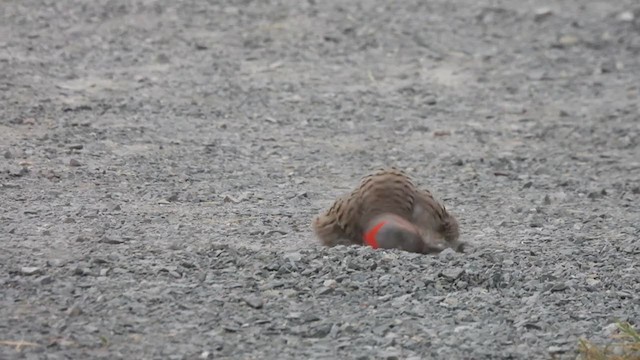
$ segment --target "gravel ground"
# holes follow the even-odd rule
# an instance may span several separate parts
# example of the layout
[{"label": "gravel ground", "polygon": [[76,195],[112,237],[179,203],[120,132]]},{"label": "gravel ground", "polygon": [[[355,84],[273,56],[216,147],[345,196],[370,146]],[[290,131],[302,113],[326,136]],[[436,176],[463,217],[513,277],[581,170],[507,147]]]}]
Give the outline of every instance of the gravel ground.
[{"label": "gravel ground", "polygon": [[[245,1],[5,0],[0,3],[0,359],[222,359],[523,359],[576,358],[577,339],[607,340],[617,319],[640,324],[640,149],[640,7],[636,1],[566,0],[545,5],[537,1],[450,0],[389,2],[380,0],[336,1]],[[427,256],[357,247],[321,248],[310,231],[311,218],[377,166],[400,166],[443,201],[460,220],[462,240],[470,242],[468,253]]]}]

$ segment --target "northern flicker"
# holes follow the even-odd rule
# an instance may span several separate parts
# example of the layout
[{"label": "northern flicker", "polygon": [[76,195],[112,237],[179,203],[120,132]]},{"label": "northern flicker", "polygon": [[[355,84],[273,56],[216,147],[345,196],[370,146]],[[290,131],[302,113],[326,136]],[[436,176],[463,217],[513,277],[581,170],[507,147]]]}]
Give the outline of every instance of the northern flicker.
[{"label": "northern flicker", "polygon": [[314,232],[322,244],[327,246],[346,245],[367,245],[377,248],[397,248],[407,251],[426,254],[439,252],[449,247],[459,252],[463,251],[464,243],[459,241],[459,226],[457,221],[429,191],[417,188],[407,174],[396,168],[387,168],[378,170],[362,178],[358,187],[351,192],[338,198],[329,209],[315,217],[312,224]]}]

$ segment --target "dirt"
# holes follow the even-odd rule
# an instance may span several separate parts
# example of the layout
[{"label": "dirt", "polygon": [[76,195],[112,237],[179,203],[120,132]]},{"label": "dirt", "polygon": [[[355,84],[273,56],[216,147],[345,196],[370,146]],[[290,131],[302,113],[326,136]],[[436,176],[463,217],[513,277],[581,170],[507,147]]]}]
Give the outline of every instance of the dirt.
[{"label": "dirt", "polygon": [[[545,5],[535,1],[353,1],[349,2],[283,1],[24,1],[0,2],[0,355],[3,359],[124,358],[525,358],[574,357],[579,337],[605,341],[615,320],[639,323],[640,277],[637,263],[640,256],[640,6],[633,0],[611,2],[571,0]],[[446,254],[424,258],[401,252],[346,248],[322,249],[310,231],[311,218],[379,165],[401,167],[442,200],[461,222],[461,239],[471,244],[467,255]],[[394,276],[381,286],[379,276]]]}]

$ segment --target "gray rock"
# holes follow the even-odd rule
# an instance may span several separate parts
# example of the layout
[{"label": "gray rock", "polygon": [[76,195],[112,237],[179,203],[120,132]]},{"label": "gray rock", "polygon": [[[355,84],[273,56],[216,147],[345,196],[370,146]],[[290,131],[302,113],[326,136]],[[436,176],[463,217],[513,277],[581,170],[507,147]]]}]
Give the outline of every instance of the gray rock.
[{"label": "gray rock", "polygon": [[42,274],[43,272],[41,268],[37,267],[22,267],[20,270],[21,274],[29,276]]},{"label": "gray rock", "polygon": [[459,279],[465,272],[464,268],[460,268],[456,267],[457,268],[450,268],[444,269],[441,273],[442,277],[446,279],[446,280],[453,281]]},{"label": "gray rock", "polygon": [[248,296],[243,298],[243,300],[246,304],[255,309],[260,309],[262,308],[264,304],[263,300],[258,297],[254,296]]}]

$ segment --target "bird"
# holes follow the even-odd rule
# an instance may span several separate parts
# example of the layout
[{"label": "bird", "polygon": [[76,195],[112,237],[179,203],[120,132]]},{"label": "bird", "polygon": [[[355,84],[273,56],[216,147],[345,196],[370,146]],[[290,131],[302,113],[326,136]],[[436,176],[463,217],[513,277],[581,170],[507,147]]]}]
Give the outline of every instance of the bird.
[{"label": "bird", "polygon": [[360,182],[354,190],[337,198],[329,208],[314,217],[312,221],[313,231],[321,244],[328,247],[340,245],[359,245],[387,249],[399,249],[410,252],[425,254],[438,253],[449,247],[458,252],[464,252],[465,243],[459,240],[460,234],[459,224],[455,216],[427,190],[418,188],[406,172],[396,167],[386,167],[377,169],[361,178]]}]

